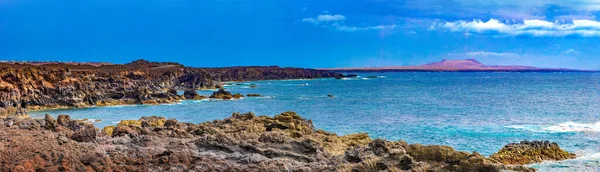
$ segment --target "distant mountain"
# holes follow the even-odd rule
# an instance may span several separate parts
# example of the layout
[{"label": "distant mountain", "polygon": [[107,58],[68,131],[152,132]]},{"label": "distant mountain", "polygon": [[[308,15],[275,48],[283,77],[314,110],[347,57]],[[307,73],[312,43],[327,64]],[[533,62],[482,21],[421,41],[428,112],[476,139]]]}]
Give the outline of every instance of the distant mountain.
[{"label": "distant mountain", "polygon": [[497,66],[491,66],[485,65],[474,59],[467,59],[463,60],[443,60],[439,62],[430,63],[422,65],[416,66],[390,66],[384,67],[362,68],[334,68],[322,69],[320,70],[343,71],[363,71],[367,72],[371,71],[375,72],[384,71],[443,71],[454,72],[483,71],[481,72],[490,71],[509,71],[507,72],[515,71],[513,72],[529,71],[536,72],[534,71],[544,72],[563,71],[567,72],[571,71],[592,72],[587,70],[582,70],[559,68],[542,68],[527,66]]}]

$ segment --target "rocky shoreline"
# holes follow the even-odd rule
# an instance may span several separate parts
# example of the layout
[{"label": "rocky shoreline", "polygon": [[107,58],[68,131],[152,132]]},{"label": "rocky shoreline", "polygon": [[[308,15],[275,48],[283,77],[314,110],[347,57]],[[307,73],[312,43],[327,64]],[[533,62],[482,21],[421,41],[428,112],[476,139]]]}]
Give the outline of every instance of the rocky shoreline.
[{"label": "rocky shoreline", "polygon": [[172,103],[186,99],[199,99],[203,97],[177,95],[177,90],[190,90],[222,88],[222,82],[262,80],[301,79],[326,78],[334,78],[342,75],[334,72],[297,68],[281,68],[276,66],[256,67],[201,68],[186,67],[180,64],[164,62],[151,62],[143,60],[139,60],[130,63],[121,65],[103,64],[96,65],[73,63],[0,63],[0,118],[14,115],[19,116],[26,115],[29,110],[45,110],[63,108],[74,108],[96,106],[103,106],[137,104],[149,104]]},{"label": "rocky shoreline", "polygon": [[[60,115],[54,120],[49,114],[43,119],[19,118],[13,117],[4,119],[0,129],[0,168],[10,171],[176,171],[410,171],[536,171],[532,168],[512,163],[503,164],[502,159],[488,158],[475,152],[471,153],[457,151],[447,146],[411,144],[401,141],[391,141],[370,138],[366,133],[360,133],[341,136],[314,128],[311,120],[307,120],[292,112],[285,112],[273,117],[256,116],[252,113],[235,113],[229,118],[196,124],[180,122],[174,119],[167,119],[163,117],[144,117],[138,120],[124,120],[115,126],[108,126],[101,130],[83,120],[72,120],[66,115]],[[571,155],[558,148],[555,143],[543,142],[524,142],[506,146],[512,148],[516,147],[531,150],[527,157],[512,151],[500,150],[502,156],[527,158],[536,157],[535,152],[551,152]]]}]

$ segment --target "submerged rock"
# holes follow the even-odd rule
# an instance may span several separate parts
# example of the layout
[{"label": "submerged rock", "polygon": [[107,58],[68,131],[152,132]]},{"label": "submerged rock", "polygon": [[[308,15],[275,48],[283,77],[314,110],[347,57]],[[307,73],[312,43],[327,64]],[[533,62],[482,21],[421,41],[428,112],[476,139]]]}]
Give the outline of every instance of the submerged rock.
[{"label": "submerged rock", "polygon": [[335,96],[331,94],[328,94],[327,97],[332,98],[336,97]]},{"label": "submerged rock", "polygon": [[553,142],[545,141],[522,141],[519,143],[512,143],[505,146],[499,151],[491,155],[490,158],[498,161],[505,164],[517,164],[521,165],[525,164],[538,163],[544,161],[555,161],[576,158],[576,155],[565,151],[560,148],[557,143]]},{"label": "submerged rock", "polygon": [[368,76],[365,78],[371,78],[369,79],[378,78],[378,76],[377,76]]},{"label": "submerged rock", "polygon": [[250,97],[260,97],[263,95],[257,94],[248,94],[245,96]]}]

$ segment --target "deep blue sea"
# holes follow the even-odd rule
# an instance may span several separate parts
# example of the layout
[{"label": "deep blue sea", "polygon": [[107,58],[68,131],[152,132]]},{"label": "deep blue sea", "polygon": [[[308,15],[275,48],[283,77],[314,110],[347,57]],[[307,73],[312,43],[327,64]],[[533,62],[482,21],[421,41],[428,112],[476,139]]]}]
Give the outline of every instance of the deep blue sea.
[{"label": "deep blue sea", "polygon": [[[262,97],[223,101],[216,100],[186,101],[177,104],[101,107],[33,112],[30,116],[41,117],[47,113],[54,115],[68,114],[75,118],[101,119],[95,126],[115,125],[121,119],[138,119],[143,116],[158,115],[183,121],[196,123],[229,117],[234,112],[253,112],[258,115],[275,115],[285,111],[294,111],[306,118],[312,119],[316,127],[342,135],[360,132],[366,132],[374,138],[382,138],[390,140],[403,140],[409,143],[434,144],[448,145],[463,151],[476,151],[487,156],[497,151],[506,144],[523,140],[549,140],[558,143],[561,147],[578,155],[578,159],[559,162],[550,162],[531,165],[541,171],[593,171],[600,170],[600,73],[417,73],[361,73],[359,77],[346,80],[326,79],[242,82],[225,87],[229,92],[246,94],[251,93],[263,94]],[[197,91],[204,95],[210,95],[214,90]],[[249,84],[256,84],[258,88],[250,88]],[[379,76],[378,78],[368,79],[371,75]],[[336,98],[328,98],[327,94],[332,94]]]}]

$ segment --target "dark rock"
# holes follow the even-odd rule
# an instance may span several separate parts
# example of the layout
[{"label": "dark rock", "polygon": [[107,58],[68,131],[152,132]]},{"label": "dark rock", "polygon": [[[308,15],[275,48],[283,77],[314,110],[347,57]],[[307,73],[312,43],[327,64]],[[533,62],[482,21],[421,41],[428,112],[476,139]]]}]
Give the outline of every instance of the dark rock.
[{"label": "dark rock", "polygon": [[331,94],[328,94],[327,97],[332,98],[336,97],[335,96]]},{"label": "dark rock", "polygon": [[239,94],[233,94],[233,95],[229,92],[224,89],[220,89],[216,92],[212,92],[214,93],[209,97],[211,98],[227,100],[232,99],[238,99],[244,97],[243,95]]},{"label": "dark rock", "polygon": [[263,95],[257,94],[247,94],[247,97],[260,97]]},{"label": "dark rock", "polygon": [[169,119],[165,121],[164,126],[168,128],[174,128],[178,127],[178,123],[179,124],[177,120],[173,119]]},{"label": "dark rock", "polygon": [[194,90],[185,90],[184,93],[184,97],[187,99],[194,100],[198,100],[206,98],[206,97],[200,95]]},{"label": "dark rock", "polygon": [[211,89],[219,86],[221,82],[245,80],[296,79],[309,78],[332,77],[338,76],[339,74],[327,71],[295,68],[280,68],[275,66],[259,67],[202,68],[186,67],[176,63],[163,63],[144,61],[138,61],[127,64],[118,65],[99,63],[67,63],[49,62],[39,63],[35,62],[15,63],[8,62],[0,63],[0,117],[15,116],[21,117],[31,110],[41,110],[57,108],[119,105],[124,104],[144,104],[171,103],[181,99],[176,90],[203,89]]}]

